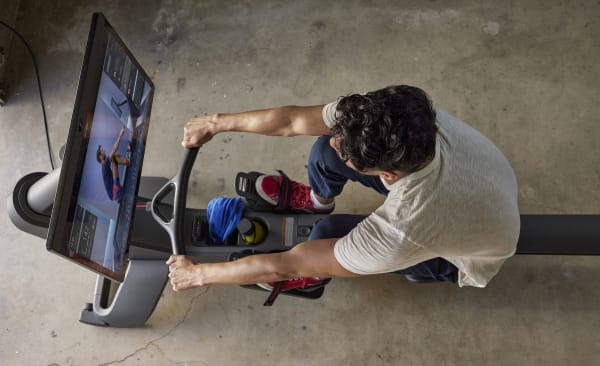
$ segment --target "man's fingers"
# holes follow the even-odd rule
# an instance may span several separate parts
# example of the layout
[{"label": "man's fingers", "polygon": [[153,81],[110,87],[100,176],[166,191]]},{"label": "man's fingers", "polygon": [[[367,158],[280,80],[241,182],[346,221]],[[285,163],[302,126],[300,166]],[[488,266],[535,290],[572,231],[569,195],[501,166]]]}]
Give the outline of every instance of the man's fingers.
[{"label": "man's fingers", "polygon": [[189,288],[194,287],[192,279],[193,275],[193,261],[190,260],[190,258],[183,255],[171,255],[167,262],[169,272],[167,277],[170,279],[170,283],[174,291],[179,292],[185,290]]},{"label": "man's fingers", "polygon": [[212,137],[210,130],[210,126],[211,120],[207,117],[201,117],[192,119],[187,122],[184,127],[184,131],[182,141],[182,146],[186,148],[193,148],[200,147],[209,141]]},{"label": "man's fingers", "polygon": [[173,279],[170,280],[173,291],[178,292],[178,288]]},{"label": "man's fingers", "polygon": [[167,265],[171,265],[173,263],[177,260],[177,256],[175,255],[171,255],[167,261],[166,263]]},{"label": "man's fingers", "polygon": [[196,142],[192,141],[191,137],[190,139],[184,138],[182,141],[182,146],[186,148],[190,148],[199,147],[199,144]]}]

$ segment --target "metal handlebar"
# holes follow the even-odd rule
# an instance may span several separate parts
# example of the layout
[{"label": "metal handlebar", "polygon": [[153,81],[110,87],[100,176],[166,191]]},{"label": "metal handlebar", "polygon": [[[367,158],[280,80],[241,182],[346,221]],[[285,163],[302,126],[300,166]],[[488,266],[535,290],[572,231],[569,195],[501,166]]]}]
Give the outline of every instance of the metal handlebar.
[{"label": "metal handlebar", "polygon": [[[187,191],[189,179],[199,148],[187,149],[183,163],[176,175],[163,186],[154,196],[151,203],[151,211],[154,218],[165,230],[169,235],[171,242],[173,254],[185,254],[185,246],[183,238],[183,229],[186,206]],[[167,218],[159,211],[159,207],[163,200],[169,193],[174,191],[174,202],[172,218]]]}]

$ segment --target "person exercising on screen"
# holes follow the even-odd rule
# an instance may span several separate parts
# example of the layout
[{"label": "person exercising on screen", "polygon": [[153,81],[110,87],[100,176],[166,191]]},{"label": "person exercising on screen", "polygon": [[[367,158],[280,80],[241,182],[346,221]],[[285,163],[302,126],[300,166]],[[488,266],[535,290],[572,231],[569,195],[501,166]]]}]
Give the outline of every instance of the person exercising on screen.
[{"label": "person exercising on screen", "polygon": [[123,190],[119,178],[118,165],[124,165],[128,167],[130,164],[130,160],[117,153],[117,152],[121,139],[125,132],[125,128],[122,128],[119,133],[111,151],[107,158],[106,152],[103,147],[99,144],[96,155],[97,161],[102,165],[102,175],[107,194],[112,201],[119,201],[122,195]]}]

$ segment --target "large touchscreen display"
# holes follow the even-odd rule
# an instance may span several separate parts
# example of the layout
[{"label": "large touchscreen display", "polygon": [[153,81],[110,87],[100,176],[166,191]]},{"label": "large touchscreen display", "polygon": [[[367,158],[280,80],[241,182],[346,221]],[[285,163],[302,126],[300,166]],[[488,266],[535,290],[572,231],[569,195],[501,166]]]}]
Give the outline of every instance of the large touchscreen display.
[{"label": "large touchscreen display", "polygon": [[153,84],[101,13],[96,13],[93,18],[76,101],[49,230],[47,248],[96,272],[118,281],[124,278],[127,262],[128,240],[132,224],[136,197],[142,166],[153,95]]},{"label": "large touchscreen display", "polygon": [[147,80],[113,36],[109,33],[107,46],[95,109],[93,114],[87,151],[82,172],[79,192],[69,240],[70,255],[88,259],[114,272],[121,273],[125,260],[125,255],[144,147],[144,138],[148,126],[149,102],[152,90]]}]

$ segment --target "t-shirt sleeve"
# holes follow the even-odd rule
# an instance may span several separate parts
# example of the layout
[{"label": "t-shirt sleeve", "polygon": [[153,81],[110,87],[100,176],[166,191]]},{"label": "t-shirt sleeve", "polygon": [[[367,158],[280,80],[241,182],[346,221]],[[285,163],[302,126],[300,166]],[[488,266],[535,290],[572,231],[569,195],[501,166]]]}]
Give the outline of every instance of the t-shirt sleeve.
[{"label": "t-shirt sleeve", "polygon": [[339,239],[334,246],[334,255],[339,264],[347,270],[354,273],[362,275],[392,272],[409,267],[428,259],[431,255],[425,249],[409,240],[402,231],[392,226],[382,217],[376,211],[364,220],[347,235]]},{"label": "t-shirt sleeve", "polygon": [[335,124],[335,116],[337,104],[337,101],[333,102],[332,102],[325,105],[322,111],[322,116],[324,121],[326,125],[330,128]]}]

